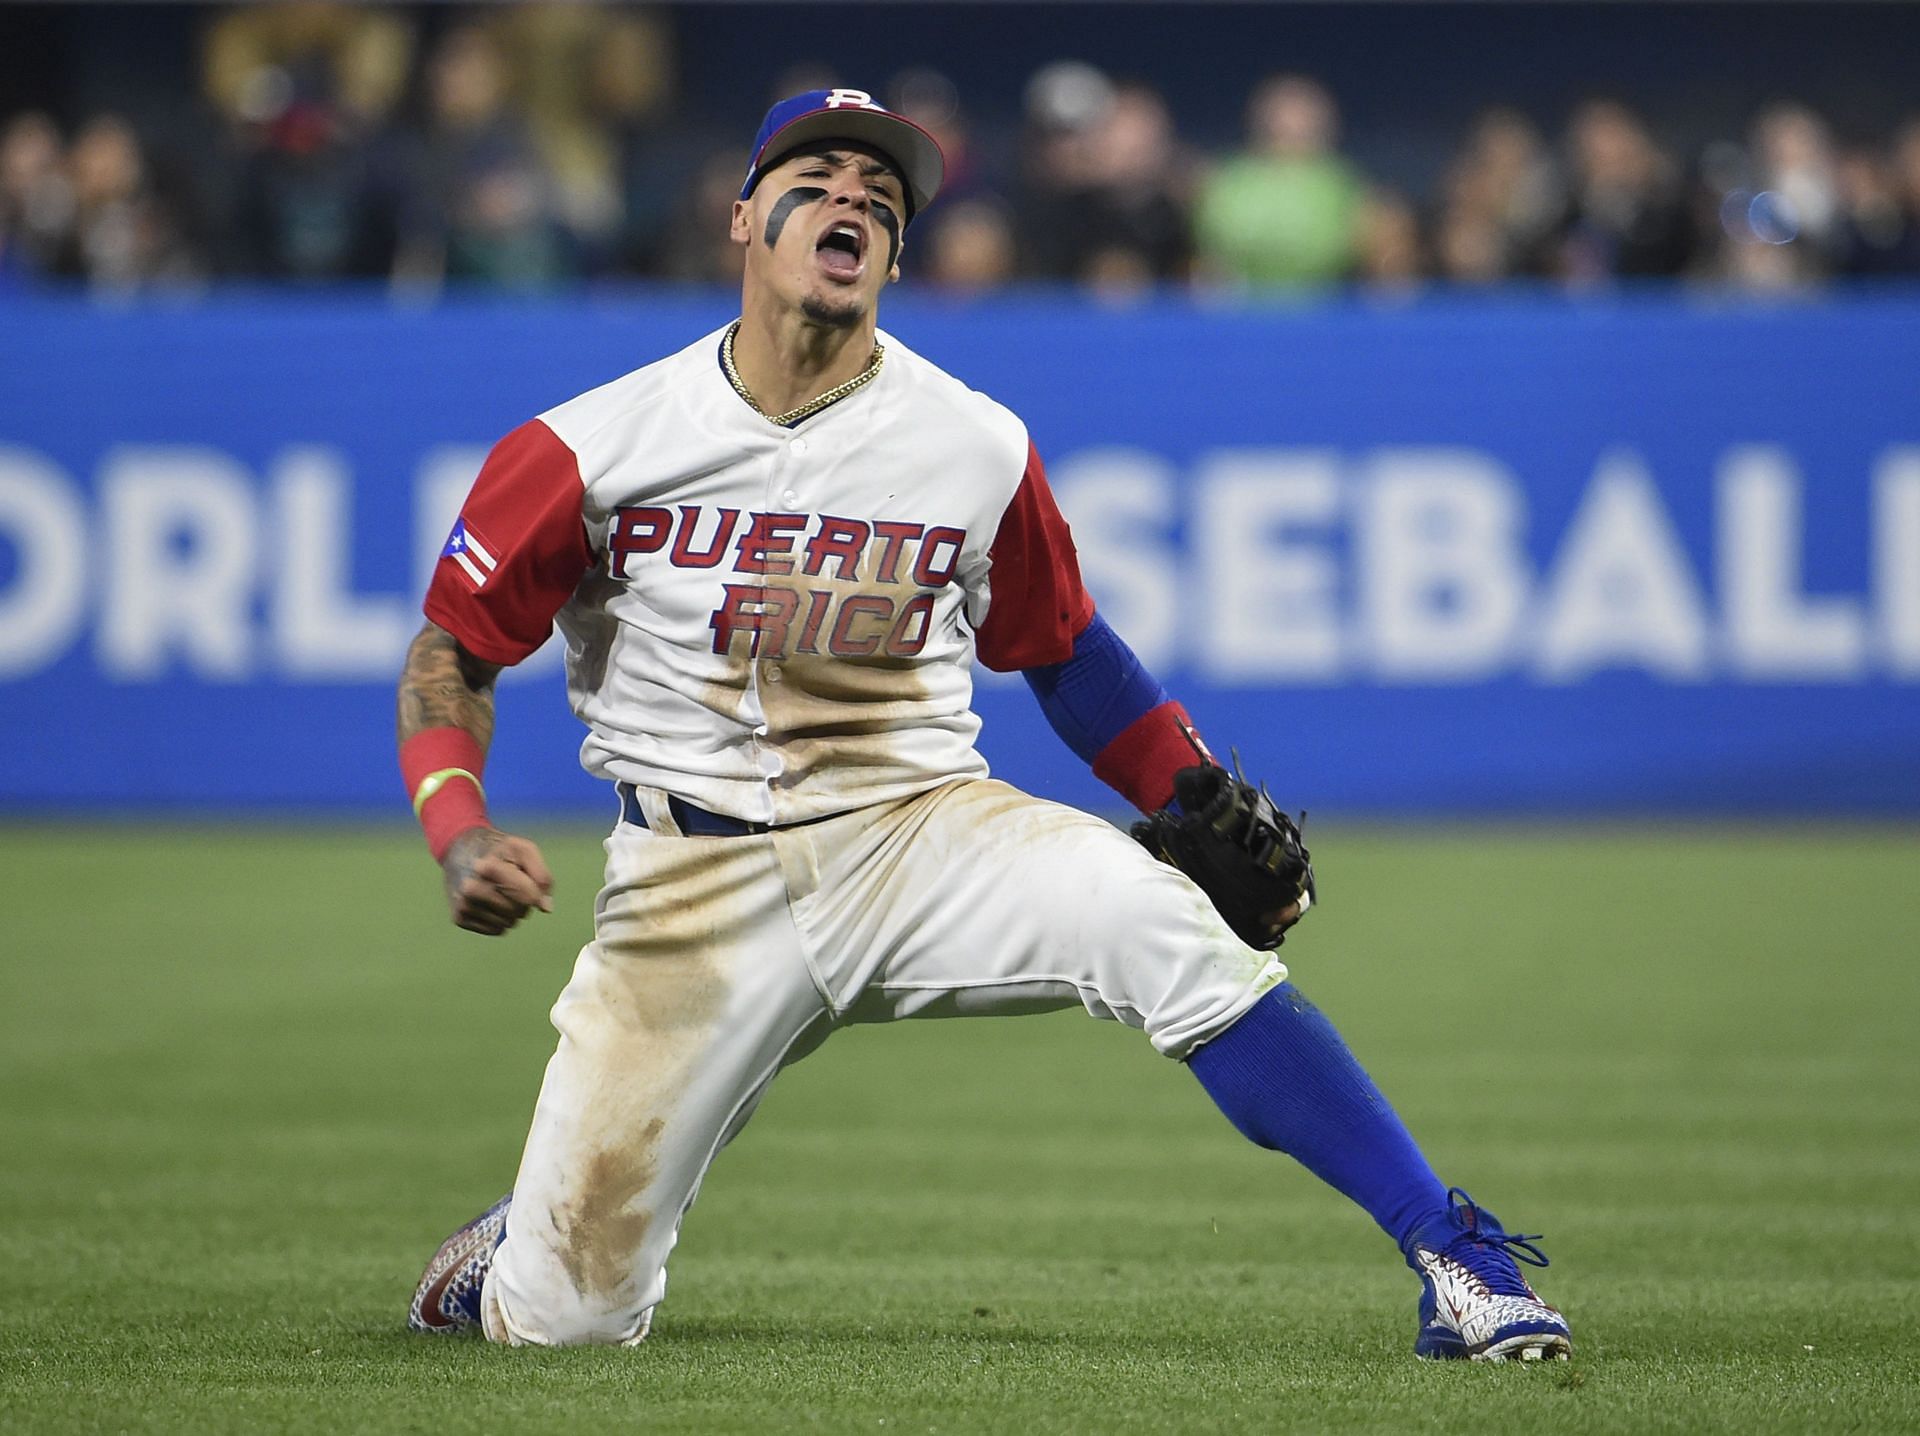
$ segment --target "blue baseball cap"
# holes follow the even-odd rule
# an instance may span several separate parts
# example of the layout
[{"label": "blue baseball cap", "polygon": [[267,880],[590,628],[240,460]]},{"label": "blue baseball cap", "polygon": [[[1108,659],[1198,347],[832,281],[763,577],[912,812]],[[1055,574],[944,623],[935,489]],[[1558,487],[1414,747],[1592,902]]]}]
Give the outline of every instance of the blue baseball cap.
[{"label": "blue baseball cap", "polygon": [[865,91],[841,88],[808,91],[778,102],[768,111],[756,136],[740,198],[748,199],[767,168],[807,141],[840,138],[866,143],[892,161],[906,184],[907,220],[932,201],[944,178],[944,158],[936,140],[919,125],[882,107]]}]

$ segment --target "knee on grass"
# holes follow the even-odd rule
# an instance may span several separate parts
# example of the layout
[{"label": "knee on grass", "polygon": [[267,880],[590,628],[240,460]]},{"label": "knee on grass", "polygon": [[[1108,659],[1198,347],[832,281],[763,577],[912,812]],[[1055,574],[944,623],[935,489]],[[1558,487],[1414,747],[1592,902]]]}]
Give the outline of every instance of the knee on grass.
[{"label": "knee on grass", "polygon": [[617,1302],[573,1289],[543,1293],[537,1301],[509,1295],[490,1277],[483,1292],[481,1306],[483,1330],[489,1341],[500,1345],[561,1347],[584,1346],[636,1346],[646,1337],[650,1326],[652,1307],[636,1310],[630,1302]]}]

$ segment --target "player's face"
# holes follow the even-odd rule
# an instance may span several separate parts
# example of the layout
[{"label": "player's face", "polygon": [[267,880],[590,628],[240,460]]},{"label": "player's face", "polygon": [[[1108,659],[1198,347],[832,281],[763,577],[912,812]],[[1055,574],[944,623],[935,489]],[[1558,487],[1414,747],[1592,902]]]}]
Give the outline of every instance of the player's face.
[{"label": "player's face", "polygon": [[901,176],[877,151],[851,141],[826,140],[793,154],[765,174],[749,199],[734,205],[731,237],[746,248],[746,285],[764,287],[816,323],[850,327],[872,312],[882,286],[899,277],[898,260],[906,210]]}]

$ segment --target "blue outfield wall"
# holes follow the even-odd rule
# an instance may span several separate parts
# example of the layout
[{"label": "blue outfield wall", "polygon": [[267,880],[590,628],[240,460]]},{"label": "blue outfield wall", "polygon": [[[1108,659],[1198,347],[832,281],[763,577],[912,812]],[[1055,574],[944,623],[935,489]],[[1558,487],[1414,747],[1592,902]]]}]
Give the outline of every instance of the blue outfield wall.
[{"label": "blue outfield wall", "polygon": [[[888,330],[1025,416],[1050,467],[1100,604],[1222,749],[1232,743],[1287,803],[1335,813],[1806,813],[1920,816],[1920,297],[1891,293],[1810,304],[1716,306],[1665,295],[1580,303],[1545,296],[1223,311],[1173,302],[1116,310],[1040,295],[953,306],[910,295],[888,301]],[[0,810],[395,809],[401,802],[391,749],[392,686],[430,560],[488,443],[531,413],[681,346],[733,312],[726,295],[641,292],[555,303],[457,302],[411,311],[374,296],[230,295],[182,308],[29,300],[0,306]],[[489,787],[500,810],[610,810],[605,793],[576,769],[578,737],[550,651],[506,682]],[[1049,797],[1109,809],[1115,802],[1053,738],[1018,680],[982,682],[983,747],[998,774]]]}]

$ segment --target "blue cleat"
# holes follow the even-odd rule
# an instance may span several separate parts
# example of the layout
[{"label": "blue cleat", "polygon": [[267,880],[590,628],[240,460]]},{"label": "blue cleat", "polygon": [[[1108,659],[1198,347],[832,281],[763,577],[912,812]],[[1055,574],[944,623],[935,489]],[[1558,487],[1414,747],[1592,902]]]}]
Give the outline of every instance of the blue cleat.
[{"label": "blue cleat", "polygon": [[1476,1205],[1462,1189],[1452,1188],[1444,1229],[1438,1221],[1417,1234],[1407,1262],[1423,1279],[1415,1353],[1419,1358],[1488,1361],[1570,1360],[1570,1329],[1560,1313],[1540,1299],[1520,1272],[1516,1260],[1545,1268],[1549,1259],[1533,1244],[1540,1237],[1507,1233],[1494,1215]]},{"label": "blue cleat", "polygon": [[421,1333],[448,1334],[477,1329],[481,1326],[481,1291],[494,1254],[505,1235],[507,1213],[512,1199],[509,1193],[446,1239],[430,1261],[417,1286],[408,1315],[408,1329]]}]

